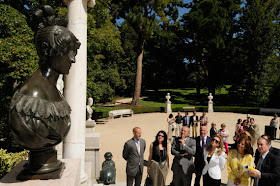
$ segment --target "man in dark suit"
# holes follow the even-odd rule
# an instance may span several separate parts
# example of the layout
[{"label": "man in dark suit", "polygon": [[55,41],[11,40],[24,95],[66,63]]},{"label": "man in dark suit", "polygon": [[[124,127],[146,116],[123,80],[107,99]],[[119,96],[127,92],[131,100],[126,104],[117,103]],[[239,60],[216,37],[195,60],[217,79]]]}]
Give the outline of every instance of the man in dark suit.
[{"label": "man in dark suit", "polygon": [[127,162],[126,170],[127,182],[127,186],[132,186],[133,184],[134,179],[135,181],[135,186],[140,186],[141,184],[142,177],[143,173],[143,168],[144,162],[143,155],[146,147],[146,143],[144,139],[141,139],[141,130],[139,127],[135,127],[134,129],[133,127],[133,138],[127,141],[124,146],[123,153],[123,157]]},{"label": "man in dark suit", "polygon": [[207,130],[207,126],[201,126],[200,129],[200,136],[199,136],[195,138],[196,144],[195,163],[194,161],[195,167],[195,171],[196,175],[195,182],[195,186],[200,186],[200,182],[202,171],[205,165],[204,158],[204,148],[208,146],[210,144],[211,140],[212,139],[208,136],[207,135],[208,131]]},{"label": "man in dark suit", "polygon": [[181,115],[180,111],[178,111],[178,115],[176,116],[175,117],[176,126],[177,126],[175,130],[175,135],[176,137],[180,136],[181,128],[182,130],[182,125],[183,117]]},{"label": "man in dark suit", "polygon": [[192,127],[192,136],[193,138],[197,137],[197,128],[199,120],[197,114],[196,116],[196,111],[193,111],[193,116],[190,117],[190,124]]},{"label": "man in dark suit", "polygon": [[183,118],[183,126],[191,127],[190,126],[190,117],[188,116],[188,112],[185,112],[185,116]]},{"label": "man in dark suit", "polygon": [[[269,143],[269,152],[275,155],[280,158],[280,149],[272,147],[271,144],[271,137],[267,135],[263,135],[260,137],[268,139]],[[256,149],[255,156],[255,160],[254,162],[256,166],[258,162],[260,157],[260,151],[259,153],[258,149]]]},{"label": "man in dark suit", "polygon": [[259,151],[261,156],[257,164],[256,169],[258,170],[253,170],[249,171],[249,176],[255,177],[254,182],[254,186],[269,186],[271,185],[276,186],[280,186],[280,161],[279,157],[278,157],[273,154],[269,152],[269,140],[263,137],[259,138],[257,142],[258,150]]},{"label": "man in dark suit", "polygon": [[189,128],[185,126],[183,126],[181,132],[181,137],[178,137],[173,140],[171,148],[171,154],[175,156],[174,157],[172,166],[173,176],[174,185],[177,186],[189,186],[191,185],[192,175],[194,172],[193,155],[194,157],[196,149],[195,140],[189,137]]}]

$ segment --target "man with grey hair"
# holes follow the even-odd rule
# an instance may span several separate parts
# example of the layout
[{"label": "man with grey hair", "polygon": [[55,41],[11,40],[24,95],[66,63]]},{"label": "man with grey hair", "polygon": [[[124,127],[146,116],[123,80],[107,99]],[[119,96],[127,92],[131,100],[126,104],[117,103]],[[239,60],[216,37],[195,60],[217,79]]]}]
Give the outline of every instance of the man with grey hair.
[{"label": "man with grey hair", "polygon": [[268,186],[266,185],[280,186],[280,161],[279,157],[278,157],[273,154],[269,152],[269,140],[263,137],[262,137],[257,140],[258,152],[259,150],[261,156],[256,166],[256,170],[250,170],[248,175],[254,177],[254,186]]},{"label": "man with grey hair", "polygon": [[[260,137],[268,139],[269,143],[269,152],[277,156],[278,157],[280,157],[280,149],[276,148],[271,146],[271,137],[268,135],[265,134]],[[260,157],[260,151],[259,153],[258,148],[255,153],[255,158],[254,162],[256,166],[258,162]]]}]

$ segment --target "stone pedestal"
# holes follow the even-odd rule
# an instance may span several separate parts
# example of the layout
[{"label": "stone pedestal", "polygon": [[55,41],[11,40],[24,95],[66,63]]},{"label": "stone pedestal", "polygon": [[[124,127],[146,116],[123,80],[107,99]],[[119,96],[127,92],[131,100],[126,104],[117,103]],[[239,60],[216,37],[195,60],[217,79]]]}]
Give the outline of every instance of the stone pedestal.
[{"label": "stone pedestal", "polygon": [[85,154],[86,173],[91,180],[95,180],[100,177],[100,151],[99,153],[100,147],[100,134],[98,133],[86,133]]},{"label": "stone pedestal", "polygon": [[96,123],[95,120],[90,120],[92,121],[86,121],[86,133],[95,133],[95,127]]},{"label": "stone pedestal", "polygon": [[210,113],[214,112],[213,105],[213,101],[209,101],[208,104],[208,113]]},{"label": "stone pedestal", "polygon": [[61,161],[65,163],[65,168],[63,172],[62,176],[60,179],[42,180],[26,180],[24,181],[16,180],[16,176],[23,170],[23,165],[27,163],[27,159],[21,162],[0,180],[0,185],[15,186],[24,186],[39,185],[64,186],[62,185],[72,186],[76,186],[80,185],[80,160],[78,159],[64,159]]}]

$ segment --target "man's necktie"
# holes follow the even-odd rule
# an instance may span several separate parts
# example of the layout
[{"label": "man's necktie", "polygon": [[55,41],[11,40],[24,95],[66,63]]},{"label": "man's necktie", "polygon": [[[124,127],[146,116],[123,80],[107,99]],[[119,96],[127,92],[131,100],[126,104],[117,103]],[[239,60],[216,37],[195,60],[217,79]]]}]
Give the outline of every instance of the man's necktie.
[{"label": "man's necktie", "polygon": [[[261,167],[263,160],[263,158],[262,155],[257,164],[257,165],[256,169],[257,167],[257,171],[258,169],[261,173]],[[255,178],[254,182],[255,180],[255,184],[253,185],[258,186],[259,178]]]}]

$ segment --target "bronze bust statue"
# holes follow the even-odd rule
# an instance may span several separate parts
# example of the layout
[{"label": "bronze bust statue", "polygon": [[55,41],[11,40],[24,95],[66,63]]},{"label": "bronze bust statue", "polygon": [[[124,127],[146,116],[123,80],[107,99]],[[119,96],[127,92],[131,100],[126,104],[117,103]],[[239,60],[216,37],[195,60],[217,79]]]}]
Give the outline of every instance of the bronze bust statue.
[{"label": "bronze bust statue", "polygon": [[18,175],[17,179],[55,179],[61,177],[65,164],[58,160],[56,150],[53,148],[62,141],[68,133],[70,128],[70,107],[61,93],[57,90],[56,85],[57,80],[60,74],[68,74],[72,63],[75,63],[75,59],[80,43],[73,33],[66,28],[67,22],[66,18],[56,18],[53,14],[53,10],[50,6],[46,5],[40,9],[36,10],[34,14],[38,21],[38,29],[35,33],[35,43],[39,59],[39,67],[15,93],[11,101],[9,118],[10,128],[17,143],[24,148],[30,150],[29,159],[23,171]]},{"label": "bronze bust statue", "polygon": [[98,183],[102,183],[106,185],[113,184],[115,184],[116,178],[116,173],[115,164],[113,160],[112,159],[113,156],[111,152],[106,152],[104,155],[105,160],[102,164],[102,170],[100,172],[100,177],[98,181]]}]

